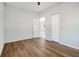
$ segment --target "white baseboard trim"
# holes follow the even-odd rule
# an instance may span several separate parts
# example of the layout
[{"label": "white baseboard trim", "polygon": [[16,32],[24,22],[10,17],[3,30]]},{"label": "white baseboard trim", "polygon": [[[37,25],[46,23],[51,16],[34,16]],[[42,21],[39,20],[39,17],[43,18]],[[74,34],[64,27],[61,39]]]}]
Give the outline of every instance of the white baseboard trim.
[{"label": "white baseboard trim", "polygon": [[77,47],[66,44],[59,42],[57,43],[59,43],[66,46],[76,49],[78,49],[79,51],[79,48]]},{"label": "white baseboard trim", "polygon": [[[77,47],[66,44],[65,44],[61,42],[57,42],[57,43],[67,46],[72,48],[77,49],[79,50],[79,48]],[[45,40],[51,41],[53,41],[48,39],[48,38]]]},{"label": "white baseboard trim", "polygon": [[32,37],[28,38],[23,38],[14,40],[8,41],[7,41],[4,43],[14,42],[22,40],[26,40],[34,38],[40,38],[38,37]]},{"label": "white baseboard trim", "polygon": [[4,43],[14,42],[22,40],[31,39],[31,37],[29,38],[25,38],[17,39],[9,41],[7,41]]},{"label": "white baseboard trim", "polygon": [[0,43],[2,44],[0,47],[0,57],[4,46],[4,42]]}]

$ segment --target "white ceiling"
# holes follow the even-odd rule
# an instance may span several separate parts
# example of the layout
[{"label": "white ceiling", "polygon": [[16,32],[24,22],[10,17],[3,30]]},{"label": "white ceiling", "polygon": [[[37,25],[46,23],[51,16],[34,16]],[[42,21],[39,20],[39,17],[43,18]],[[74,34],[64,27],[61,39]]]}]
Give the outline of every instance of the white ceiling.
[{"label": "white ceiling", "polygon": [[40,12],[45,10],[49,8],[50,7],[51,7],[57,3],[59,2],[40,2],[40,5],[38,7],[37,2],[7,2],[7,4],[15,7],[20,8],[26,9],[34,12]]}]

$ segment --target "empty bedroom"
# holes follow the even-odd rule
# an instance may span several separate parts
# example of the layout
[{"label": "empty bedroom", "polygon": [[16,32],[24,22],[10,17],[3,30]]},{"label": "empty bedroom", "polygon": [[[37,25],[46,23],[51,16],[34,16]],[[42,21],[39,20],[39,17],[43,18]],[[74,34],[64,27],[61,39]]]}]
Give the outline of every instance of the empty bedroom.
[{"label": "empty bedroom", "polygon": [[0,56],[3,57],[79,57],[79,2],[0,2]]}]

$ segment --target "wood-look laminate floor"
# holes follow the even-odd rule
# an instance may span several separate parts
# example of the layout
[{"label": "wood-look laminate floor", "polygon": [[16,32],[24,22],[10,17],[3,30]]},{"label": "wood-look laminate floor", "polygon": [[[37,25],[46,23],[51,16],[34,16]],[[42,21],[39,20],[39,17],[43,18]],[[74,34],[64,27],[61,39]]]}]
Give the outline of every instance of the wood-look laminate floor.
[{"label": "wood-look laminate floor", "polygon": [[[38,43],[34,42],[37,41],[39,42],[40,38],[36,39],[38,38],[35,39],[23,40],[14,42],[6,43],[5,43],[1,56],[4,57],[71,57],[71,56],[75,57],[79,57],[79,50],[75,49],[65,46],[53,41],[51,42],[46,40],[45,43],[44,49],[43,47],[39,47]],[[41,44],[42,44],[42,43],[41,42]]]}]

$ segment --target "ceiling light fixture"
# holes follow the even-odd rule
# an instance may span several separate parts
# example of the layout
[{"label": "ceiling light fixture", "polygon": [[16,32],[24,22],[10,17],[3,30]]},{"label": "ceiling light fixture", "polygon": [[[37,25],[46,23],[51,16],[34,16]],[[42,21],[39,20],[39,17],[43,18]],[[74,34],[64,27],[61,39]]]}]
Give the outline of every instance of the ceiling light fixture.
[{"label": "ceiling light fixture", "polygon": [[37,2],[38,7],[40,4],[40,2]]}]

